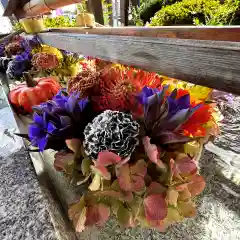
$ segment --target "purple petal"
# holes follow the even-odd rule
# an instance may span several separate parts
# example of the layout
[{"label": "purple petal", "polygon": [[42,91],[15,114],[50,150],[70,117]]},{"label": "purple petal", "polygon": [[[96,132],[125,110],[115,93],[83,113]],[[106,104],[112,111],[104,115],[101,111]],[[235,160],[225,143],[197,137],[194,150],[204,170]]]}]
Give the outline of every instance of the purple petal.
[{"label": "purple petal", "polygon": [[75,96],[74,94],[70,96],[67,102],[66,107],[69,112],[73,113],[77,103],[78,99],[76,96],[76,94]]},{"label": "purple petal", "polygon": [[43,126],[46,130],[47,128],[47,124],[48,126],[47,119],[47,113],[45,112],[43,112]]},{"label": "purple petal", "polygon": [[70,117],[66,116],[60,116],[60,121],[62,126],[64,127],[70,125],[71,125],[72,121],[71,121]]},{"label": "purple petal", "polygon": [[47,137],[44,137],[38,140],[38,146],[40,150],[40,151],[44,151],[45,147],[46,147],[47,143],[48,142]]},{"label": "purple petal", "polygon": [[82,111],[83,111],[85,107],[86,107],[88,103],[88,99],[86,98],[81,100],[78,102],[81,112]]},{"label": "purple petal", "polygon": [[190,96],[191,95],[187,94],[183,96],[178,99],[178,104],[180,108],[180,109],[189,108],[190,106]]},{"label": "purple petal", "polygon": [[23,61],[24,60],[22,56],[21,55],[17,55],[15,59],[17,60],[15,61]]},{"label": "purple petal", "polygon": [[35,123],[41,126],[43,125],[43,120],[42,116],[39,115],[35,112],[33,115],[33,119],[34,123]]},{"label": "purple petal", "polygon": [[29,128],[29,138],[32,139],[40,137],[42,137],[42,130],[38,125],[34,124],[30,124],[28,130]]},{"label": "purple petal", "polygon": [[49,124],[48,122],[47,128],[47,132],[51,134],[54,133],[54,130],[55,132],[56,128],[52,122],[50,122]]},{"label": "purple petal", "polygon": [[54,97],[54,100],[60,108],[65,108],[65,105],[68,99],[68,97],[57,95]]}]

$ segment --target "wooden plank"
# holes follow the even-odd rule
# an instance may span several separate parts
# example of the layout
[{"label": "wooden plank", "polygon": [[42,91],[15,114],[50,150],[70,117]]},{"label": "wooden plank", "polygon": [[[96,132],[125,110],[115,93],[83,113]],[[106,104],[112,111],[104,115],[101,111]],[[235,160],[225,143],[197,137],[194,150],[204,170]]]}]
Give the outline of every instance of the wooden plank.
[{"label": "wooden plank", "polygon": [[20,30],[19,30],[9,34],[6,36],[0,39],[0,44],[3,43],[7,40],[11,40],[13,37],[18,35],[24,32],[22,29]]},{"label": "wooden plank", "polygon": [[157,37],[164,38],[191,39],[203,40],[226,41],[240,42],[240,26],[231,26],[223,27],[211,26],[213,27],[205,26],[198,27],[194,26],[168,26],[164,27],[116,27],[94,28],[91,29],[87,28],[53,28],[49,31],[63,33],[63,32],[68,33],[93,34],[110,35],[133,36],[150,37],[159,38]]},{"label": "wooden plank", "polygon": [[64,33],[60,34],[56,33],[40,33],[39,35],[44,43],[64,50],[81,53],[85,55],[100,58],[106,60],[120,63],[160,73],[160,74],[179,79],[225,91],[240,94],[240,43],[192,40],[159,38],[132,37],[126,36],[107,36],[84,34],[72,34]]}]

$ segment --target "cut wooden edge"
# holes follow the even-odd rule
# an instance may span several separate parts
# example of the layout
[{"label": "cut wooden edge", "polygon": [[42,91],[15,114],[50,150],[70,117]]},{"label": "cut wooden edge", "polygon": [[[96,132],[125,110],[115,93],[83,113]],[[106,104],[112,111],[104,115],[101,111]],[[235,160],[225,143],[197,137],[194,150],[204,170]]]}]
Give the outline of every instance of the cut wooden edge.
[{"label": "cut wooden edge", "polygon": [[216,26],[203,26],[199,27],[193,26],[164,26],[160,27],[107,27],[85,28],[76,27],[66,28],[53,28],[49,29],[51,32],[68,33],[91,34],[108,35],[131,36],[159,38],[168,38],[200,40],[225,41],[240,42],[240,26],[228,26],[224,27]]}]

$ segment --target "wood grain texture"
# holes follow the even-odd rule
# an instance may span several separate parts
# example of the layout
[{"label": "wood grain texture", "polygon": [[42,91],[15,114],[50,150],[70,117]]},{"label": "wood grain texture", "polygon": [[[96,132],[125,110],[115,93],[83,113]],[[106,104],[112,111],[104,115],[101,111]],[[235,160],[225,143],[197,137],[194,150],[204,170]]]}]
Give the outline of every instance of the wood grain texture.
[{"label": "wood grain texture", "polygon": [[86,28],[80,28],[76,27],[70,28],[53,28],[49,31],[62,33],[63,32],[68,33],[91,34],[111,35],[132,36],[146,37],[159,38],[166,38],[189,39],[206,40],[223,41],[227,41],[240,42],[240,26],[235,26],[219,27],[215,26],[211,27],[207,26],[200,27],[192,26],[169,26],[165,27],[115,27],[93,28],[92,29]]},{"label": "wood grain texture", "polygon": [[52,33],[40,33],[39,35],[44,43],[68,51],[81,53],[87,56],[97,57],[102,59],[132,66],[150,71],[158,72],[163,75],[218,89],[224,91],[240,94],[240,43],[236,42],[223,42],[179,39],[157,38],[136,37],[122,36],[108,36],[84,34]]}]

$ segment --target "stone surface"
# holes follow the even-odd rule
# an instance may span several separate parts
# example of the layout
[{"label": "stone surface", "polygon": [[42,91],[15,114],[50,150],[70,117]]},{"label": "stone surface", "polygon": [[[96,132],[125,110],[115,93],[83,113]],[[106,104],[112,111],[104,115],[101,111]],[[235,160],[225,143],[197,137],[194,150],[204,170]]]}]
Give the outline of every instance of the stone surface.
[{"label": "stone surface", "polygon": [[31,159],[27,152],[25,151],[23,142],[20,138],[15,136],[14,133],[18,131],[17,125],[3,89],[0,86],[0,168],[0,240],[56,240],[55,230],[52,224],[48,210],[50,209],[46,198],[43,197],[42,191],[32,164]]},{"label": "stone surface", "polygon": [[53,226],[48,212],[47,201],[43,196],[30,159],[24,149],[20,149],[19,151],[7,157],[1,157],[0,162],[0,237],[1,240],[50,240],[54,240],[56,239],[54,227]]}]

